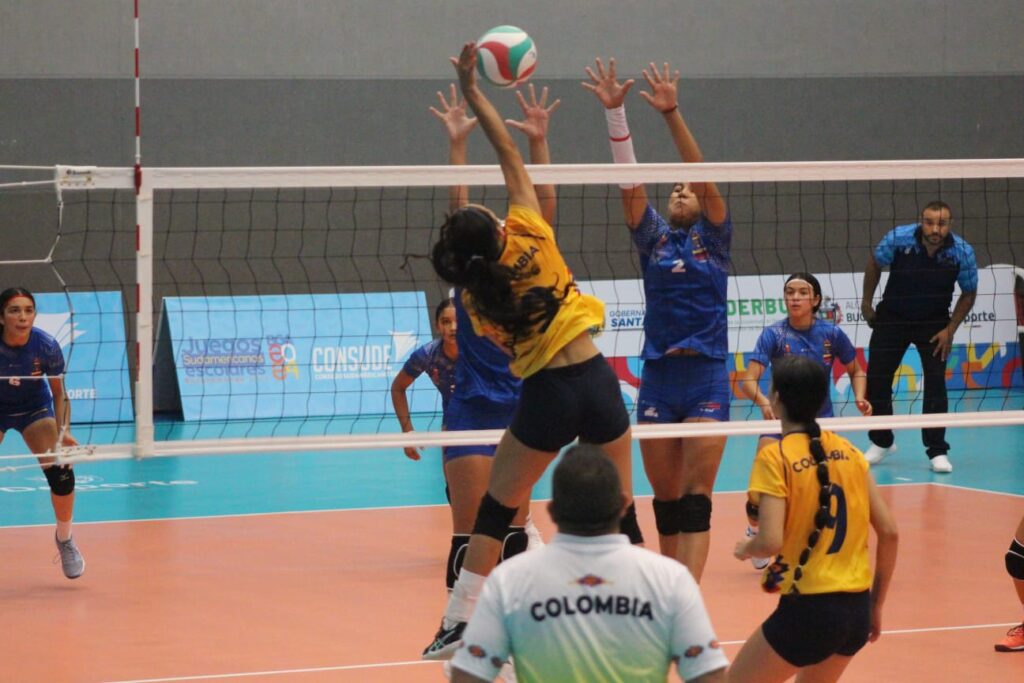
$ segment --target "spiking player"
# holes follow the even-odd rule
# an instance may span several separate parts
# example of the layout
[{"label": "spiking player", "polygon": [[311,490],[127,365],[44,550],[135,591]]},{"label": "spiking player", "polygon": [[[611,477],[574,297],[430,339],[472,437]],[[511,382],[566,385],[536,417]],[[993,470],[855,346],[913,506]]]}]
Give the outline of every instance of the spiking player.
[{"label": "spiking player", "polygon": [[[619,469],[624,494],[632,500],[630,425],[617,378],[590,337],[604,322],[603,302],[579,290],[557,246],[552,228],[540,213],[540,200],[518,150],[499,114],[476,83],[476,46],[467,42],[458,58],[453,58],[463,94],[497,154],[509,196],[509,212],[504,222],[487,207],[470,204],[450,214],[432,251],[433,268],[444,281],[464,289],[462,297],[475,332],[489,337],[508,352],[512,372],[525,380],[516,413],[494,456],[487,494],[482,498],[465,560],[439,631],[422,655],[429,659],[446,659],[459,646],[463,630],[486,576],[497,563],[504,538],[519,506],[528,499],[532,487],[561,448],[576,439],[603,445]],[[628,514],[622,528],[636,542],[643,540],[634,514]]]},{"label": "spiking player", "polygon": [[[77,442],[69,431],[70,409],[62,376],[65,370],[65,361],[59,344],[51,335],[33,326],[36,316],[35,298],[26,288],[14,287],[0,293],[0,310],[2,314],[2,330],[0,334],[0,442],[10,428],[20,432],[27,447],[35,454],[54,452],[59,442],[66,447],[76,446]],[[51,501],[56,519],[55,539],[65,576],[70,579],[78,578],[84,572],[85,562],[72,536],[75,478],[71,465],[56,465],[54,456],[38,457],[51,491]]]},{"label": "spiking player", "polygon": [[[863,416],[871,415],[871,404],[865,399],[866,387],[866,374],[857,362],[855,349],[844,331],[837,324],[822,319],[817,316],[822,300],[822,291],[818,279],[810,273],[800,272],[789,275],[784,286],[784,298],[787,309],[787,317],[765,328],[759,337],[740,385],[741,391],[757,405],[766,421],[777,419],[772,410],[770,401],[761,391],[758,383],[766,367],[779,358],[792,355],[802,355],[820,363],[831,377],[832,367],[837,361],[843,365],[850,378],[856,406]],[[748,507],[748,537],[757,533],[756,510]],[[827,395],[817,418],[833,417],[831,396]],[[779,434],[762,434],[758,442],[757,450],[780,438]],[[762,569],[769,563],[769,558],[752,558],[755,568]]]},{"label": "spiking player", "polygon": [[[869,641],[873,642],[881,635],[882,611],[896,561],[898,542],[897,527],[870,474],[865,457],[845,439],[830,432],[822,432],[815,420],[828,393],[830,381],[819,360],[792,354],[774,361],[770,397],[772,411],[782,422],[783,436],[758,452],[750,474],[749,500],[760,509],[760,531],[755,537],[737,542],[734,554],[737,559],[776,556],[762,578],[763,590],[782,594],[776,610],[745,643],[729,671],[729,681],[769,683],[786,680],[804,668],[803,679],[826,682],[838,680],[854,655]],[[874,576],[868,550],[869,526],[877,535]]]},{"label": "spiking player", "polygon": [[[455,388],[446,428],[451,431],[507,428],[512,421],[523,381],[510,372],[508,355],[489,339],[475,333],[463,300],[463,288],[455,288],[456,338],[460,359],[456,367]],[[491,444],[447,446],[444,450],[445,472],[451,492],[453,535],[447,567],[447,584],[449,591],[453,588],[460,572],[480,502],[486,492],[496,447]],[[556,99],[548,105],[548,89],[543,89],[538,100],[535,88],[529,84],[529,101],[518,90],[516,96],[523,113],[523,121],[508,120],[508,124],[524,133],[528,139],[531,163],[550,164],[547,134],[550,117],[561,103]],[[468,137],[477,125],[477,119],[468,116],[464,99],[460,101],[455,84],[450,84],[448,98],[438,91],[439,108],[431,107],[431,111],[443,124],[449,140],[449,164],[466,165],[468,156]],[[500,559],[506,559],[526,549],[543,544],[540,534],[530,520],[528,499],[518,510],[503,542]],[[551,223],[557,211],[557,197],[553,186],[535,186],[543,218]],[[449,189],[449,210],[453,213],[468,205],[468,186],[458,185]]]},{"label": "spiking player", "polygon": [[[644,360],[637,406],[637,423],[728,421],[731,396],[726,361],[728,353],[726,307],[732,225],[725,200],[713,182],[676,183],[668,200],[667,221],[650,205],[643,185],[620,185],[626,222],[640,257],[646,302]],[[661,552],[684,563],[699,582],[710,544],[711,493],[725,446],[725,437],[713,436],[682,439],[647,439],[640,442],[644,466],[654,492],[654,511]],[[618,82],[613,58],[606,69],[599,58],[594,69],[585,69],[591,81],[582,83],[604,106],[615,163],[636,163],[623,103],[634,81]],[[703,162],[703,154],[679,111],[677,89],[680,72],[670,73],[668,62],[660,72],[653,63],[642,72],[651,90],[640,95],[663,116],[683,162]]]}]

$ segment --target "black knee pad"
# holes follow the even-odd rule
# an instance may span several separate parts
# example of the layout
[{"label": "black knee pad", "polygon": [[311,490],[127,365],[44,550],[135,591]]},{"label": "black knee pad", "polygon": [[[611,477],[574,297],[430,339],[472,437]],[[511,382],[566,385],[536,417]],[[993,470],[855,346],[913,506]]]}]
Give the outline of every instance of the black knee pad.
[{"label": "black knee pad", "polygon": [[753,503],[748,500],[746,503],[746,513],[749,521],[755,522],[758,521],[759,515],[759,506]]},{"label": "black knee pad", "polygon": [[470,537],[469,535],[461,534],[453,534],[451,541],[451,546],[447,564],[446,579],[447,588],[451,590],[454,586],[462,567]]},{"label": "black knee pad", "polygon": [[503,543],[507,534],[512,521],[517,513],[517,508],[507,507],[501,504],[487,492],[481,500],[472,534],[473,533],[487,536]]},{"label": "black knee pad", "polygon": [[620,521],[620,532],[628,536],[632,544],[642,544],[644,540],[637,519],[635,504],[631,502]]},{"label": "black knee pad", "polygon": [[529,539],[524,527],[520,526],[512,526],[505,537],[499,561],[500,562],[508,559],[527,550]]},{"label": "black knee pad", "polygon": [[55,465],[44,468],[43,471],[52,493],[56,496],[61,497],[69,495],[74,491],[75,485],[75,477],[73,469],[69,465],[58,466]]},{"label": "black knee pad", "polygon": [[686,494],[678,500],[679,530],[683,533],[696,533],[709,531],[712,511],[712,501],[708,496],[701,494]]},{"label": "black knee pad", "polygon": [[1014,538],[1005,556],[1005,563],[1007,571],[1011,577],[1017,580],[1024,581],[1024,546]]},{"label": "black knee pad", "polygon": [[678,499],[668,501],[656,499],[653,500],[653,509],[658,533],[663,536],[671,536],[679,533],[679,529]]}]

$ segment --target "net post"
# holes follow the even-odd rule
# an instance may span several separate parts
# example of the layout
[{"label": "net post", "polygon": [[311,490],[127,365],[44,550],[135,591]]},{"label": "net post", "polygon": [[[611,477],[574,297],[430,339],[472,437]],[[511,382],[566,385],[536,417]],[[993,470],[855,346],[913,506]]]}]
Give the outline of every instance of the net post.
[{"label": "net post", "polygon": [[153,189],[139,167],[135,169],[136,192],[136,339],[135,425],[136,429],[134,452],[136,458],[152,455],[154,446],[153,395],[153,346],[154,342],[153,303]]}]

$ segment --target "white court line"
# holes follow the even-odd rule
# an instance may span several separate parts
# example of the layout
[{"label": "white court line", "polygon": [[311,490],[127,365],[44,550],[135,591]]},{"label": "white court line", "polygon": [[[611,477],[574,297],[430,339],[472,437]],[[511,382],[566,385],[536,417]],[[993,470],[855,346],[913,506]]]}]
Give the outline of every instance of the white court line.
[{"label": "white court line", "polygon": [[[185,521],[215,519],[222,519],[284,515],[378,511],[449,507],[447,503],[442,504],[406,505],[389,506],[298,510],[244,513],[233,513],[171,517],[85,521],[75,521],[75,526],[170,521]],[[53,527],[53,522],[32,524],[8,525],[0,523],[0,532],[9,529]],[[879,484],[880,488],[936,485],[936,482],[913,482],[907,483]],[[940,484],[952,488],[962,488],[973,491],[1019,497],[1024,497],[1020,494],[1012,494]],[[745,490],[714,491],[714,495],[725,494],[746,494]],[[636,495],[635,499],[644,500],[653,497],[653,494]],[[550,499],[532,498],[531,502],[545,502]]]},{"label": "white court line", "polygon": [[1024,495],[1020,494],[998,491],[966,486],[933,481],[928,483],[930,483],[937,486],[974,492],[985,493],[1009,497],[1020,498],[1024,498]]},{"label": "white court line", "polygon": [[[296,673],[308,673],[398,667],[440,663],[420,660],[411,661],[313,668],[294,669],[205,675],[112,681],[105,683],[166,683],[182,681],[193,681],[280,675]],[[1019,622],[1000,623],[909,629],[883,630],[882,635],[895,635],[997,628],[1017,626]],[[732,641],[720,641],[720,645],[743,645],[746,640],[734,640]]]}]

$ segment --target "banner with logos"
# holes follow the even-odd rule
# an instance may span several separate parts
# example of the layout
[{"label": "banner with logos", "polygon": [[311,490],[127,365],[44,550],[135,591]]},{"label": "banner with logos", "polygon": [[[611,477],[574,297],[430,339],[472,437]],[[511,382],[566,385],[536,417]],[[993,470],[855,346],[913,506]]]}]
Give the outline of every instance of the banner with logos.
[{"label": "banner with logos", "polygon": [[[379,414],[391,413],[390,384],[413,350],[432,339],[431,323],[423,291],[386,293],[238,296],[165,298],[163,324],[168,325],[184,420],[248,419]],[[411,412],[440,411],[440,400],[428,378],[422,375],[408,392]]]},{"label": "banner with logos", "polygon": [[[1017,269],[1009,265],[993,265],[979,269],[979,286],[974,307],[955,335],[953,349],[947,361],[947,388],[951,390],[1023,386],[1014,297],[1014,286]],[[580,281],[580,289],[603,299],[606,309],[605,331],[596,339],[597,345],[617,370],[626,399],[635,399],[641,368],[639,353],[642,346],[645,309],[642,279],[628,280]],[[728,363],[730,374],[734,377],[745,373],[747,361],[763,328],[783,318],[787,315],[783,292],[786,275],[730,276],[726,303],[730,358]],[[817,274],[823,290],[822,316],[839,324],[857,349],[859,363],[866,367],[866,356],[871,330],[863,321],[860,308],[863,273]],[[898,391],[918,391],[923,376],[920,361],[912,348],[905,356],[899,372]],[[849,399],[849,378],[838,366],[834,373],[834,399]],[[888,273],[884,271],[874,299],[877,305],[886,284]],[[958,287],[953,296],[954,304],[960,294]]]},{"label": "banner with logos", "polygon": [[120,291],[101,291],[100,292],[34,293],[37,314],[34,326],[52,335],[60,344],[66,363],[65,387],[71,403],[71,424],[131,421],[134,414],[130,389],[125,330],[125,318]]}]

